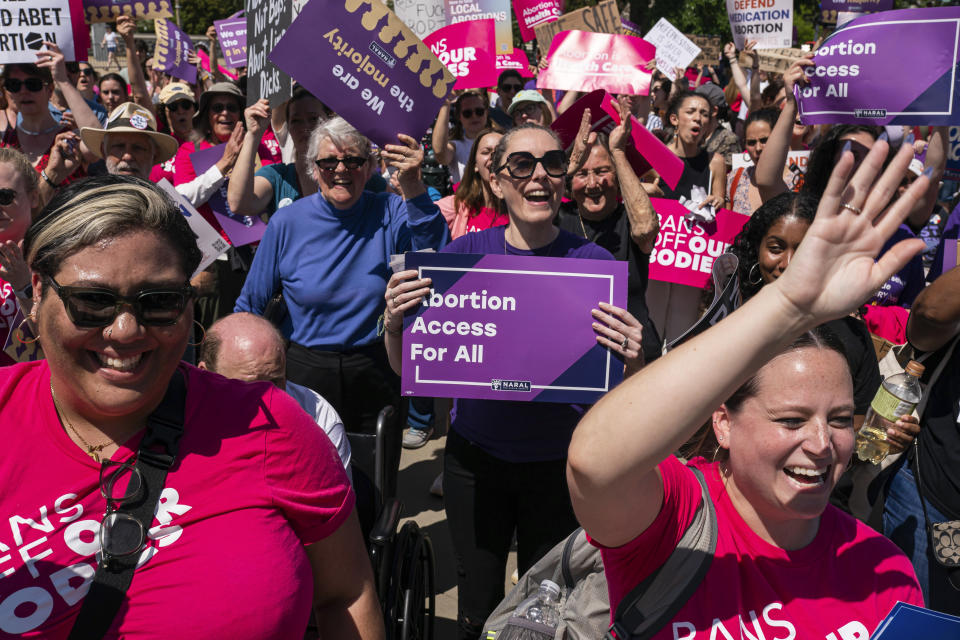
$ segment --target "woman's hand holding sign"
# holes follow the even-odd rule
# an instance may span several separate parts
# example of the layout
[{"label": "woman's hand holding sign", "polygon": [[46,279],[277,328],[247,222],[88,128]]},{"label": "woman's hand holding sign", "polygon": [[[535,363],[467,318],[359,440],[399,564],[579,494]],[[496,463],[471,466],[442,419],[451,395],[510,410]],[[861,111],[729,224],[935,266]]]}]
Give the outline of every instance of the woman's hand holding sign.
[{"label": "woman's hand holding sign", "polygon": [[597,342],[623,357],[625,364],[625,378],[639,370],[645,365],[641,343],[643,326],[628,310],[601,301],[596,308],[591,311],[594,320],[592,326],[597,335]]},{"label": "woman's hand holding sign", "polygon": [[397,375],[401,374],[403,318],[406,311],[416,308],[429,293],[432,282],[430,278],[417,279],[418,271],[412,269],[394,273],[388,281],[384,297],[386,302],[383,318],[384,336],[390,364]]}]

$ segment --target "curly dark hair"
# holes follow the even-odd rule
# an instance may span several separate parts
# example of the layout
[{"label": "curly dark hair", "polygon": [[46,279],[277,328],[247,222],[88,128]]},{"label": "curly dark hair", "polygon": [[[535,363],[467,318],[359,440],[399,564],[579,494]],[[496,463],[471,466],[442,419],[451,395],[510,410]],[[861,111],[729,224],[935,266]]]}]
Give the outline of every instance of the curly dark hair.
[{"label": "curly dark hair", "polygon": [[812,223],[819,201],[818,197],[806,192],[797,193],[784,192],[767,201],[753,213],[734,240],[727,252],[735,255],[739,260],[738,272],[741,295],[744,301],[756,294],[763,287],[763,282],[755,283],[751,282],[751,272],[758,263],[758,253],[761,241],[771,228],[781,219],[787,217],[795,217]]},{"label": "curly dark hair", "polygon": [[836,158],[844,143],[842,137],[862,132],[872,136],[875,141],[882,131],[882,127],[862,125],[839,125],[831,128],[812,150],[804,180],[803,190],[812,193],[818,198],[822,195],[836,162]]}]

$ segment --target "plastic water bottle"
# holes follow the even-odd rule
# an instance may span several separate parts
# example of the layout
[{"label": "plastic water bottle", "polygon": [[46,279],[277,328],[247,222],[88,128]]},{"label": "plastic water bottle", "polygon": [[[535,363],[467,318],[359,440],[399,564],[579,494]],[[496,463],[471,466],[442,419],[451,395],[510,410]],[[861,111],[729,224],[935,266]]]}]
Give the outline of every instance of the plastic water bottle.
[{"label": "plastic water bottle", "polygon": [[887,429],[903,415],[910,414],[921,400],[922,391],[919,380],[924,371],[924,365],[912,360],[907,365],[904,373],[888,377],[883,382],[872,402],[856,440],[856,453],[861,460],[879,464],[890,452],[890,442],[887,438]]},{"label": "plastic water bottle", "polygon": [[559,612],[559,606],[561,590],[557,583],[545,578],[541,583],[537,596],[522,614],[527,619],[555,629],[558,625],[560,617]]}]

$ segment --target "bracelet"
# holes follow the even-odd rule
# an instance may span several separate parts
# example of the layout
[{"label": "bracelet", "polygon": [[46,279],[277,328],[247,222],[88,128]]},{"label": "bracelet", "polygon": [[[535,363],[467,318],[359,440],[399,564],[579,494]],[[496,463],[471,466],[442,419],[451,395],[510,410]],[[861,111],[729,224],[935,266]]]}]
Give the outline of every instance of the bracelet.
[{"label": "bracelet", "polygon": [[56,189],[60,186],[53,182],[51,178],[45,173],[45,170],[41,170],[40,174],[43,179],[51,188]]}]

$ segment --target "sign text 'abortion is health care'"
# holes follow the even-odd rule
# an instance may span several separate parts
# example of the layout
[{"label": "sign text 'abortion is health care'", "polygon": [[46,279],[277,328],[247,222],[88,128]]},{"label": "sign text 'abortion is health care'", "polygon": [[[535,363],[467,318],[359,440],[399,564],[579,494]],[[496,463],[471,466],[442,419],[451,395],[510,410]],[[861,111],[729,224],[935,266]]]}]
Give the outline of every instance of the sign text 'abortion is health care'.
[{"label": "sign text 'abortion is health care'", "polygon": [[600,301],[626,307],[627,263],[614,261],[489,255],[406,253],[406,266],[432,279],[431,291],[419,308],[404,319],[402,385],[403,395],[529,401],[593,403],[622,379],[623,362],[597,343],[591,312]]}]

